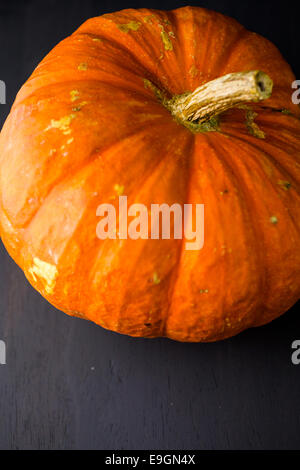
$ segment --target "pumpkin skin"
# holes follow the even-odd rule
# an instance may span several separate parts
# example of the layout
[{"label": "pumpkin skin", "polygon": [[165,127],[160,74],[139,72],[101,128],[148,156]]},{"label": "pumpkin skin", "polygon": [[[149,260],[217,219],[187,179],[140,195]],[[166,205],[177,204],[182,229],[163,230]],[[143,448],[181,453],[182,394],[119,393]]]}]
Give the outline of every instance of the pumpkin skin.
[{"label": "pumpkin skin", "polygon": [[[234,20],[217,13],[200,8],[185,7],[169,12],[144,9],[123,11],[88,20],[76,32],[56,46],[39,65],[19,92],[0,135],[0,230],[2,241],[31,284],[52,304],[68,314],[91,320],[105,328],[129,335],[148,337],[164,336],[181,341],[214,341],[232,336],[247,328],[267,323],[288,310],[300,298],[300,110],[291,100],[293,73],[274,45],[260,36],[247,31]],[[272,98],[250,106],[257,114],[255,122],[265,137],[260,139],[246,123],[245,109],[234,109],[221,114],[219,131],[194,133],[177,122],[145,83],[149,80],[170,96],[179,95],[227,73],[261,69],[273,79],[274,87]],[[128,204],[205,204],[205,246],[199,251],[184,251],[182,240],[99,240],[96,234],[98,205],[109,202],[117,204],[117,195],[123,191],[128,197]]]}]

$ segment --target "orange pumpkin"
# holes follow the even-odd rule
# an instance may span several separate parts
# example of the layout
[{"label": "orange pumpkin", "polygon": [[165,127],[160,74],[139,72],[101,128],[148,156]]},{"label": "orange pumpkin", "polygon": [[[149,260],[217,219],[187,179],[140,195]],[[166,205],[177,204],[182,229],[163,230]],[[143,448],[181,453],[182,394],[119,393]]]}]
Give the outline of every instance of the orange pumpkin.
[{"label": "orange pumpkin", "polygon": [[[0,136],[0,225],[1,237],[9,253],[24,272],[30,283],[52,304],[66,313],[88,319],[106,328],[125,334],[148,337],[165,336],[181,341],[212,341],[232,336],[249,327],[265,324],[288,310],[300,296],[300,110],[291,100],[293,73],[273,44],[258,35],[247,31],[234,20],[217,13],[200,8],[185,7],[170,12],[131,9],[87,20],[76,32],[56,46],[39,65],[19,92]],[[96,233],[98,205],[102,203],[117,204],[119,194],[127,195],[129,203],[204,204],[205,240],[202,250],[184,250],[182,239],[99,240]],[[238,90],[227,89],[226,80],[236,85]],[[204,94],[208,83],[209,98]],[[267,75],[256,72],[240,73],[263,70]]]}]

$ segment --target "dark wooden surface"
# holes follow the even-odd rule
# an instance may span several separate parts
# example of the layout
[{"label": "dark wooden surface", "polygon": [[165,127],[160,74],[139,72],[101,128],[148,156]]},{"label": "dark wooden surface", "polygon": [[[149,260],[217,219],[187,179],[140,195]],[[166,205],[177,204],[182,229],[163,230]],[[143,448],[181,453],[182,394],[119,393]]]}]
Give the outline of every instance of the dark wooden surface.
[{"label": "dark wooden surface", "polygon": [[[0,242],[0,338],[7,344],[7,365],[0,365],[0,449],[279,449],[300,448],[300,367],[291,363],[291,342],[300,338],[299,305],[270,325],[246,332],[230,340],[213,344],[182,344],[163,339],[152,340],[134,339],[114,334],[83,320],[71,318],[56,310],[31,288]],[[123,8],[149,6],[168,9],[184,4],[176,1],[121,2],[73,1],[4,1],[0,0],[0,78],[7,83],[7,106],[0,105],[1,126],[18,89],[44,55],[61,39],[70,33],[88,17]],[[293,5],[283,2],[281,6],[273,2],[203,1],[202,5],[233,16],[253,30],[264,35],[276,43],[300,77],[298,16]]]}]

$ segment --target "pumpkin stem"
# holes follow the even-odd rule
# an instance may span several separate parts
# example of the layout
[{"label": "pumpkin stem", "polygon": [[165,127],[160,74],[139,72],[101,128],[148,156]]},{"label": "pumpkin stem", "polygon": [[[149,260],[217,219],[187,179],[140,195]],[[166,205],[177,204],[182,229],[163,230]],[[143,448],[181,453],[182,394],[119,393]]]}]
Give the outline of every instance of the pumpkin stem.
[{"label": "pumpkin stem", "polygon": [[198,125],[208,121],[229,109],[247,102],[258,102],[268,98],[272,95],[273,82],[269,76],[263,72],[259,71],[251,71],[249,72],[232,73],[211,81],[197,88],[194,92],[176,96],[169,101],[167,106],[173,115],[184,124],[191,123],[197,121]]}]

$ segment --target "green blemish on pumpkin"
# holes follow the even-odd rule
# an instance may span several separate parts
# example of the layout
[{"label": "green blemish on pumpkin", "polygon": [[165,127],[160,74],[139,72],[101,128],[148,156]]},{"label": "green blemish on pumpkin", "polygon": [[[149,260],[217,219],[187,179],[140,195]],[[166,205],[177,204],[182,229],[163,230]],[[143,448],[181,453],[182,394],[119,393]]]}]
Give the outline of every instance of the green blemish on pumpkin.
[{"label": "green blemish on pumpkin", "polygon": [[72,107],[72,111],[77,112],[79,112],[82,108],[84,106],[89,103],[86,101],[84,101],[80,103],[76,106]]},{"label": "green blemish on pumpkin", "polygon": [[220,195],[223,196],[224,194],[228,194],[229,192],[229,190],[227,189],[222,190],[224,191],[220,191]]},{"label": "green blemish on pumpkin", "polygon": [[280,187],[286,191],[288,191],[291,187],[292,186],[290,182],[288,181],[283,180],[279,180],[278,183]]},{"label": "green blemish on pumpkin", "polygon": [[71,90],[70,92],[71,100],[72,102],[76,101],[79,97],[79,93],[80,94],[78,90]]},{"label": "green blemish on pumpkin", "polygon": [[182,123],[193,132],[197,133],[202,132],[214,132],[220,130],[220,122],[219,117],[214,117],[209,120],[205,122],[201,123],[196,122],[198,121],[186,121]]},{"label": "green blemish on pumpkin", "polygon": [[166,105],[167,101],[168,101],[164,93],[149,80],[147,79],[143,79],[144,85],[146,89],[150,89],[154,94],[158,100],[159,101],[164,105]]},{"label": "green blemish on pumpkin", "polygon": [[81,71],[86,71],[88,67],[86,63],[80,63],[78,66],[78,70]]},{"label": "green blemish on pumpkin", "polygon": [[209,289],[200,289],[199,293],[201,294],[210,292],[207,290]]},{"label": "green blemish on pumpkin", "polygon": [[127,33],[130,31],[136,31],[140,28],[141,24],[140,22],[130,21],[132,22],[130,22],[126,24],[117,24],[118,29],[123,32],[126,33]]},{"label": "green blemish on pumpkin", "polygon": [[245,104],[241,104],[241,105],[236,106],[237,109],[246,110],[252,111],[252,108],[249,106]]},{"label": "green blemish on pumpkin", "polygon": [[299,117],[295,115],[292,111],[286,108],[274,108],[266,107],[262,106],[262,109],[273,112],[280,113],[284,115],[290,116],[298,120],[299,120]]},{"label": "green blemish on pumpkin", "polygon": [[271,216],[270,218],[270,222],[274,225],[276,225],[278,222],[278,220],[276,216]]},{"label": "green blemish on pumpkin", "polygon": [[189,73],[193,78],[197,76],[199,71],[198,70],[194,64],[190,67],[189,72]]},{"label": "green blemish on pumpkin", "polygon": [[171,40],[168,34],[168,33],[165,32],[163,28],[162,29],[161,33],[162,43],[163,41],[164,49],[167,51],[172,51],[173,49],[173,45]]},{"label": "green blemish on pumpkin", "polygon": [[261,139],[265,139],[266,135],[265,134],[254,121],[255,119],[258,115],[257,113],[251,110],[247,110],[246,115],[246,127],[250,134],[257,138]]},{"label": "green blemish on pumpkin", "polygon": [[58,129],[60,130],[66,135],[70,133],[71,133],[71,129],[69,128],[71,121],[77,116],[74,114],[69,114],[71,115],[67,115],[58,120],[56,120],[52,119],[50,125],[44,130],[47,131],[51,129]]},{"label": "green blemish on pumpkin", "polygon": [[158,276],[157,272],[154,272],[153,277],[152,279],[154,284],[156,285],[160,284],[161,281],[159,277]]},{"label": "green blemish on pumpkin", "polygon": [[148,15],[150,16],[145,16],[143,19],[144,22],[149,24],[153,24],[152,21],[152,19],[155,19],[155,15]]},{"label": "green blemish on pumpkin", "polygon": [[118,196],[120,196],[124,193],[124,189],[125,189],[123,185],[115,184],[114,186],[114,190],[115,190]]}]

